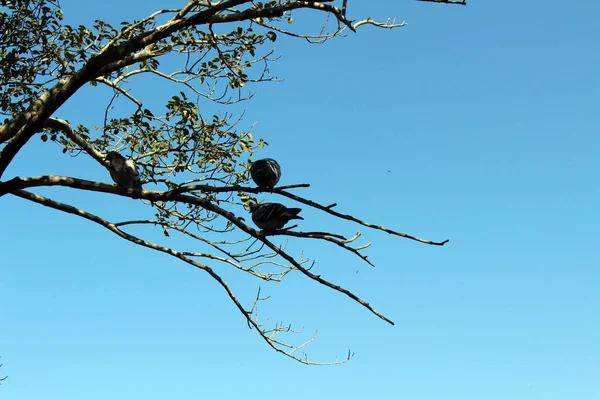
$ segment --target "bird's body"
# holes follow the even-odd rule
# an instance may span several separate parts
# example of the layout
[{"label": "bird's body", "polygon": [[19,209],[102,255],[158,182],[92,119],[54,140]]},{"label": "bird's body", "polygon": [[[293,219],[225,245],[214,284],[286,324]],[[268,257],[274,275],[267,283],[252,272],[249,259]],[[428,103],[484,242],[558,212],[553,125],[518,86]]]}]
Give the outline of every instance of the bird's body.
[{"label": "bird's body", "polygon": [[109,163],[109,168],[110,174],[114,182],[120,187],[128,189],[137,189],[141,190],[142,186],[138,169],[133,160],[127,159],[120,154],[112,151],[106,155],[106,159]]},{"label": "bird's body", "polygon": [[264,189],[272,189],[278,182],[281,176],[281,170],[280,166],[276,160],[270,158],[266,158],[255,161],[251,167],[250,172],[252,179],[259,188]]},{"label": "bird's body", "polygon": [[280,229],[292,219],[299,219],[303,220],[303,218],[297,215],[302,210],[299,208],[288,208],[281,204],[277,203],[264,203],[260,204],[256,203],[250,205],[250,211],[252,214],[252,220],[260,229],[269,230],[275,230]]}]

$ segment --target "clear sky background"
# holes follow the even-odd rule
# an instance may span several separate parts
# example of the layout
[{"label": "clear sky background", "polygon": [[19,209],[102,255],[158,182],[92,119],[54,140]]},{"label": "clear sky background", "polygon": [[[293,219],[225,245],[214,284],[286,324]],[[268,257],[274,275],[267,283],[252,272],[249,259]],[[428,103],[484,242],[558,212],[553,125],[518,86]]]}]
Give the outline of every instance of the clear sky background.
[{"label": "clear sky background", "polygon": [[[275,45],[282,58],[271,67],[284,82],[252,86],[257,97],[244,105],[246,125],[258,122],[253,133],[272,145],[257,155],[277,157],[283,168],[281,184],[312,183],[299,193],[369,221],[433,240],[451,239],[445,247],[433,247],[362,229],[364,241],[374,242],[368,253],[375,269],[331,247],[305,241],[293,245],[319,261],[315,269],[326,278],[346,286],[397,323],[390,326],[344,296],[294,273],[280,284],[266,284],[223,265],[212,265],[249,305],[259,284],[271,297],[260,314],[305,328],[304,336],[289,338],[300,343],[318,329],[317,340],[307,348],[312,359],[323,362],[355,351],[350,363],[333,367],[308,367],[273,352],[248,325],[220,287],[206,274],[172,258],[126,242],[93,223],[6,195],[1,201],[0,322],[0,372],[10,376],[0,387],[0,398],[10,400],[51,399],[349,399],[471,400],[600,399],[600,164],[600,54],[598,50],[600,5],[593,1],[470,1],[467,8],[403,0],[349,1],[350,16],[406,19],[408,26],[390,32],[369,27],[321,46],[282,38]],[[63,156],[56,146],[33,139],[4,176],[65,175],[111,182],[105,170],[92,162]],[[75,25],[101,19],[114,23],[142,17],[165,5],[156,0],[87,2],[62,0],[66,22]],[[38,190],[106,217],[143,215],[146,210],[127,199],[55,188]],[[55,116],[86,124],[106,99],[89,98],[90,90],[61,109]],[[351,236],[359,227],[304,208],[303,229],[330,228]],[[153,87],[136,89],[151,97]]]}]

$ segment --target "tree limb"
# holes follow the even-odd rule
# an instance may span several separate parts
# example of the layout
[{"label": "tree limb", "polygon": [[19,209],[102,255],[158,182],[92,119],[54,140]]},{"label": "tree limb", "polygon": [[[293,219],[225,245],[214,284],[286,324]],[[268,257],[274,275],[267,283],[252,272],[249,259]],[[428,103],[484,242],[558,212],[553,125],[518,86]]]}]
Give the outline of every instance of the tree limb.
[{"label": "tree limb", "polygon": [[[442,246],[448,242],[449,240],[439,242],[423,239],[407,234],[389,229],[382,226],[372,224],[358,219],[350,215],[342,214],[332,210],[336,204],[325,206],[315,202],[293,194],[284,190],[284,187],[276,187],[269,190],[265,190],[253,187],[232,186],[230,187],[216,187],[208,185],[189,185],[175,189],[168,193],[180,193],[196,191],[207,192],[227,192],[232,191],[254,193],[268,192],[278,194],[326,212],[337,217],[351,221],[370,228],[383,231],[387,233],[423,243],[431,245]],[[308,184],[301,184],[293,186],[297,187],[308,187]]]},{"label": "tree limb", "polygon": [[86,151],[90,156],[96,160],[102,165],[107,166],[104,155],[96,150],[89,142],[87,139],[81,136],[73,130],[68,121],[62,119],[56,118],[51,117],[46,120],[44,126],[49,129],[62,132],[70,139],[76,144]]},{"label": "tree limb", "polygon": [[140,198],[152,201],[175,201],[199,206],[206,210],[222,216],[243,231],[259,240],[309,278],[321,284],[346,295],[364,307],[383,320],[394,325],[392,321],[377,311],[368,303],[348,290],[324,279],[319,275],[315,275],[305,268],[292,257],[268,240],[263,232],[259,232],[245,224],[234,214],[214,204],[206,199],[181,194],[171,195],[167,192],[158,192],[147,190],[124,189],[113,185],[67,177],[55,176],[44,176],[32,178],[15,178],[0,185],[0,196],[6,193],[28,187],[41,186],[66,186],[78,189],[117,194],[123,196]]},{"label": "tree limb", "polygon": [[11,194],[47,207],[78,216],[98,224],[124,239],[132,242],[138,245],[168,254],[206,272],[221,285],[231,300],[246,319],[249,324],[256,329],[259,334],[268,344],[272,348],[276,351],[305,364],[329,365],[347,361],[347,360],[330,363],[315,363],[295,355],[294,352],[306,345],[306,342],[296,347],[285,345],[287,347],[293,349],[287,351],[280,348],[276,345],[284,343],[273,340],[273,336],[267,336],[268,331],[264,330],[259,322],[252,318],[252,312],[245,309],[227,284],[213,269],[206,265],[195,261],[178,251],[146,241],[125,232],[121,230],[113,224],[95,215],[67,204],[63,203],[23,190],[15,190]]}]

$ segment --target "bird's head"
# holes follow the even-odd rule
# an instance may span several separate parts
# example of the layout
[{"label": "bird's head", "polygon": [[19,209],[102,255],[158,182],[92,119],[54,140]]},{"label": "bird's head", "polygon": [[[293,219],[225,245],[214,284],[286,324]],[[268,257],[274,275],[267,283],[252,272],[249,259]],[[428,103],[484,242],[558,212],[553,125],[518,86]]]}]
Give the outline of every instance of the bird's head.
[{"label": "bird's head", "polygon": [[254,203],[249,205],[250,212],[252,213],[257,209],[260,204],[258,203]]},{"label": "bird's head", "polygon": [[105,159],[110,162],[114,160],[123,158],[120,153],[113,151],[111,151],[106,154]]},{"label": "bird's head", "polygon": [[110,164],[111,168],[120,169],[121,169],[125,161],[125,159],[120,153],[113,151],[109,151],[111,152],[108,152],[105,158]]}]

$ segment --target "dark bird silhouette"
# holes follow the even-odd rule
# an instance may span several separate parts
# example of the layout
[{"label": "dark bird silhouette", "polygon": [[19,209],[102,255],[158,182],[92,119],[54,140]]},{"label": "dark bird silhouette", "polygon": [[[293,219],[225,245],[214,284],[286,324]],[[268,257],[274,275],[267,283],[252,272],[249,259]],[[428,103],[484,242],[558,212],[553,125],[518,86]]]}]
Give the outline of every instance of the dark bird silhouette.
[{"label": "dark bird silhouette", "polygon": [[142,189],[139,172],[133,160],[127,159],[117,152],[112,151],[107,153],[106,159],[109,163],[109,168],[110,174],[114,182],[120,187],[128,189]]},{"label": "dark bird silhouette", "polygon": [[276,160],[270,158],[266,158],[255,161],[251,167],[250,172],[252,179],[259,188],[264,189],[272,189],[278,182],[281,176],[281,170],[280,166]]},{"label": "dark bird silhouette", "polygon": [[303,218],[297,215],[302,210],[299,208],[288,208],[281,204],[277,203],[254,203],[249,206],[253,221],[260,229],[269,230],[273,230],[280,229],[292,219],[298,219],[303,220]]}]

